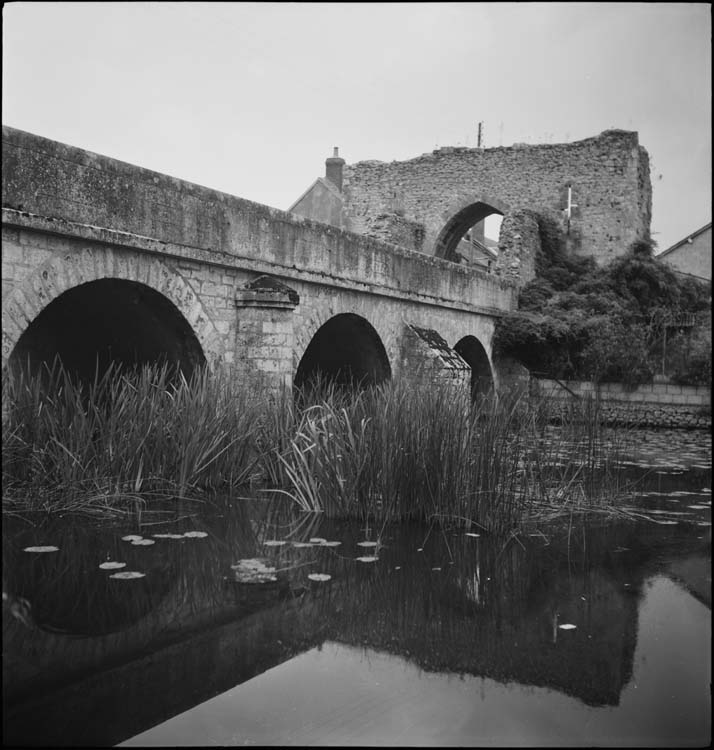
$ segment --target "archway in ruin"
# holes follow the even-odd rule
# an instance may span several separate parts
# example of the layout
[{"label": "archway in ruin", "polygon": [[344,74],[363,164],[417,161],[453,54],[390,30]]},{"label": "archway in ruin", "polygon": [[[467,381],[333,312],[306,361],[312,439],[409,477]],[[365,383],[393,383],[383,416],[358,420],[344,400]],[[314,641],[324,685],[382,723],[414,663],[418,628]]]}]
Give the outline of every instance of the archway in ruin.
[{"label": "archway in ruin", "polygon": [[98,367],[101,374],[114,362],[126,367],[134,367],[152,363],[176,365],[187,377],[206,361],[201,345],[187,320],[171,301],[147,285],[122,279],[106,278],[85,283],[65,291],[43,308],[20,337],[7,364],[14,369],[29,365],[30,373],[37,374],[45,363],[51,364],[57,356],[70,373],[80,381],[87,382],[93,378]]},{"label": "archway in ruin", "polygon": [[494,379],[491,365],[486,350],[476,337],[469,335],[459,340],[454,349],[467,363],[471,369],[471,393],[472,401],[477,402],[491,395],[494,390]]},{"label": "archway in ruin", "polygon": [[294,387],[301,388],[318,379],[328,380],[339,386],[354,388],[376,385],[391,377],[391,370],[385,348],[376,330],[367,320],[355,314],[343,313],[333,317],[318,329],[306,349],[299,363],[294,380]]},{"label": "archway in ruin", "polygon": [[467,262],[487,266],[490,259],[490,249],[485,242],[482,223],[486,217],[495,215],[503,216],[508,208],[499,202],[488,199],[480,199],[466,204],[457,209],[443,227],[437,236],[434,252],[435,256],[456,262]]}]

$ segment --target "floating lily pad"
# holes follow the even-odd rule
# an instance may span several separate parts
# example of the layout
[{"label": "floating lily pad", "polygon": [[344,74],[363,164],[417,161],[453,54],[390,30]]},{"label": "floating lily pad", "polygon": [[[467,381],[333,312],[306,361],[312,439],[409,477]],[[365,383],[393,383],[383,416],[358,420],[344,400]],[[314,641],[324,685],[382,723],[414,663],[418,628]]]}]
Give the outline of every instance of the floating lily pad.
[{"label": "floating lily pad", "polygon": [[140,572],[134,571],[122,571],[117,573],[112,574],[108,577],[112,578],[124,580],[134,579],[141,578],[145,577],[145,574]]},{"label": "floating lily pad", "polygon": [[42,553],[55,552],[59,550],[59,548],[55,546],[33,546],[24,548],[24,551],[27,552]]},{"label": "floating lily pad", "polygon": [[155,544],[155,540],[142,538],[134,540],[130,543],[134,546],[147,546]]},{"label": "floating lily pad", "polygon": [[281,546],[286,544],[288,543],[284,540],[267,540],[262,543],[266,546]]},{"label": "floating lily pad", "polygon": [[168,539],[182,539],[184,536],[184,534],[168,533],[157,533],[151,535],[155,538]]},{"label": "floating lily pad", "polygon": [[441,571],[441,567],[432,567],[431,571]]},{"label": "floating lily pad", "polygon": [[204,538],[208,536],[208,532],[198,531],[188,531],[190,532],[185,532],[183,536],[189,538]]},{"label": "floating lily pad", "polygon": [[480,533],[466,532],[465,535],[470,537],[474,537],[476,538],[480,537]]},{"label": "floating lily pad", "polygon": [[308,579],[315,581],[322,582],[330,580],[332,576],[328,574],[318,573],[312,573],[307,575]]},{"label": "floating lily pad", "polygon": [[307,542],[292,542],[292,546],[298,548],[310,547],[314,546],[311,543]]},{"label": "floating lily pad", "polygon": [[98,568],[105,570],[113,570],[122,568],[126,567],[126,563],[122,562],[115,562],[109,561],[100,564]]},{"label": "floating lily pad", "polygon": [[376,547],[378,544],[378,542],[372,541],[363,541],[357,543],[357,546],[366,547]]},{"label": "floating lily pad", "polygon": [[577,625],[567,623],[565,624],[558,625],[559,629],[568,630],[576,629]]},{"label": "floating lily pad", "polygon": [[236,581],[242,583],[262,583],[266,582],[277,581],[276,568],[270,565],[264,560],[255,558],[239,560],[236,564],[231,565]]},{"label": "floating lily pad", "polygon": [[332,547],[341,545],[342,541],[326,541],[320,546],[323,546]]},{"label": "floating lily pad", "polygon": [[313,544],[324,544],[328,541],[327,540],[323,538],[313,537],[314,538],[310,538],[309,542]]},{"label": "floating lily pad", "polygon": [[143,537],[139,535],[135,535],[131,534],[132,535],[127,535],[120,538],[124,541],[126,541],[133,542],[142,539]]},{"label": "floating lily pad", "polygon": [[692,505],[686,506],[691,509],[709,509],[710,506],[701,504],[694,504]]},{"label": "floating lily pad", "polygon": [[375,556],[363,556],[361,557],[354,558],[358,561],[366,563],[376,562],[379,558]]}]

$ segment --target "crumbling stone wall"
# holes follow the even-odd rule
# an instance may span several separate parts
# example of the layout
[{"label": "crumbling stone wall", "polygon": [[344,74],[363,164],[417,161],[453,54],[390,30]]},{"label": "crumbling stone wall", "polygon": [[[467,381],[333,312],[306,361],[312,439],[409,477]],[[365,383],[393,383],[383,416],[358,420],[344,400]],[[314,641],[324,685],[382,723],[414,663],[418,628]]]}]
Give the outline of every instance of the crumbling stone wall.
[{"label": "crumbling stone wall", "polygon": [[[492,204],[501,214],[525,208],[553,217],[567,234],[568,246],[574,253],[593,256],[601,264],[625,252],[631,242],[649,235],[651,212],[651,190],[648,154],[639,144],[637,132],[610,130],[592,138],[567,144],[521,145],[484,149],[459,147],[443,148],[410,160],[398,162],[365,161],[345,166],[343,188],[345,229],[365,234],[376,216],[399,209],[408,218],[425,225],[424,252],[434,254],[437,238],[447,222],[459,211],[477,200]],[[564,211],[567,205],[568,185],[572,190],[572,202],[578,206],[572,209],[569,226]]]},{"label": "crumbling stone wall", "polygon": [[379,240],[421,252],[423,248],[425,230],[422,223],[407,218],[395,212],[379,214],[370,218],[364,233]]},{"label": "crumbling stone wall", "polygon": [[510,279],[518,283],[525,283],[535,276],[535,258],[541,246],[538,219],[537,213],[526,209],[518,209],[506,214],[501,225],[497,258],[494,272],[506,279]]}]

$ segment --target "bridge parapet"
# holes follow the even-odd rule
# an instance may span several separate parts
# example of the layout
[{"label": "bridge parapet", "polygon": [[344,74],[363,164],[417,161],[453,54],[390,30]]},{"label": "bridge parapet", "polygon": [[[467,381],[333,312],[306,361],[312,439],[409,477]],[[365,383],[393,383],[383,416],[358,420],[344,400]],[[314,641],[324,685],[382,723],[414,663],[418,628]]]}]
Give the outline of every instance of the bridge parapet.
[{"label": "bridge parapet", "polygon": [[[170,255],[169,245],[195,249],[229,265],[255,266],[255,270],[285,278],[304,279],[317,276],[335,280],[336,285],[352,284],[367,292],[425,297],[463,309],[481,309],[495,315],[516,305],[515,285],[486,273],[312,221],[266,206],[51,140],[4,126],[2,207],[95,230],[107,229],[153,242],[153,252],[161,252],[161,244]],[[66,224],[59,233],[72,233]]]}]

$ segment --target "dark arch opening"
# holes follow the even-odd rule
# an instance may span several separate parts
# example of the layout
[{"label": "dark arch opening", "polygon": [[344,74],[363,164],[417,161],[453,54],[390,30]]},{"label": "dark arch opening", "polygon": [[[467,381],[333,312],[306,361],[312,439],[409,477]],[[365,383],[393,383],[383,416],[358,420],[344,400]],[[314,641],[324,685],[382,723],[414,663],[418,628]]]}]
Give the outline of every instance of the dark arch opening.
[{"label": "dark arch opening", "polygon": [[307,348],[299,364],[294,380],[295,389],[300,389],[319,381],[329,381],[338,386],[352,389],[376,385],[391,377],[391,370],[386,352],[377,332],[368,321],[358,315],[346,313],[335,316],[318,329]]},{"label": "dark arch opening", "polygon": [[45,307],[20,337],[7,363],[11,369],[28,367],[31,375],[39,374],[44,364],[52,364],[58,357],[68,373],[81,382],[90,382],[98,371],[102,375],[112,363],[133,369],[146,364],[167,364],[176,366],[188,378],[197,366],[205,364],[204,354],[192,328],[175,305],[162,295],[144,284],[118,279],[103,279],[82,284],[63,293]]},{"label": "dark arch opening", "polygon": [[495,260],[495,250],[486,242],[482,230],[472,236],[470,232],[478,225],[482,229],[482,223],[485,218],[494,214],[503,216],[503,211],[483,201],[477,201],[462,209],[449,220],[441,231],[436,241],[435,256],[456,262],[464,261],[475,264],[490,267],[489,262]]},{"label": "dark arch opening", "polygon": [[454,350],[464,359],[471,368],[471,396],[474,403],[488,397],[493,393],[494,385],[493,375],[486,350],[476,337],[470,335],[464,337],[454,346]]}]

